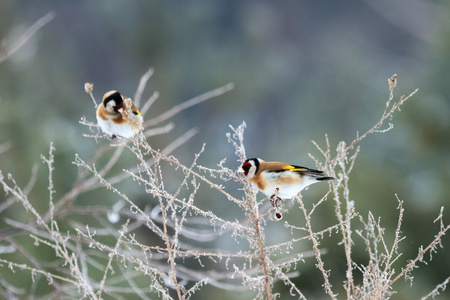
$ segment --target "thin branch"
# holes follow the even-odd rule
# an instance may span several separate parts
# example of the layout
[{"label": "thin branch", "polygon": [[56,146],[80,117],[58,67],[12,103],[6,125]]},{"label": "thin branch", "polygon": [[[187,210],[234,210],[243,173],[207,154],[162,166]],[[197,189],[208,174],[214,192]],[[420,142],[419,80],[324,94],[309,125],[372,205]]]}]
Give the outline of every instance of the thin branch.
[{"label": "thin branch", "polygon": [[154,69],[153,68],[149,68],[149,69],[141,78],[138,87],[134,96],[134,102],[137,107],[141,106],[140,105],[141,100],[144,89],[145,90],[148,81],[154,73]]},{"label": "thin branch", "polygon": [[41,28],[54,19],[56,15],[55,12],[51,11],[36,21],[19,39],[8,48],[1,52],[0,53],[0,63],[1,63],[10,57],[28,42],[29,39],[37,33]]},{"label": "thin branch", "polygon": [[[108,272],[109,268],[110,269],[112,261],[114,257],[114,255],[109,255],[109,259],[104,272],[103,277],[100,283],[100,287],[97,294],[98,294],[98,299],[102,299],[101,296],[106,280]],[[120,230],[120,235],[118,239],[114,248],[114,252],[111,253],[116,253],[120,245],[122,239],[127,230],[127,227],[129,223],[129,218],[126,223],[123,225],[122,230],[121,232]]]},{"label": "thin branch", "polygon": [[200,95],[175,106],[159,116],[144,122],[144,127],[146,128],[160,123],[170,118],[184,110],[188,108],[210,99],[217,97],[233,89],[235,84],[229,83],[228,84]]},{"label": "thin branch", "polygon": [[331,299],[336,299],[336,297],[331,288],[332,287],[330,282],[328,278],[330,270],[325,270],[323,260],[322,260],[318,242],[313,232],[309,216],[301,198],[297,197],[296,196],[298,204],[299,203],[304,214],[307,226],[311,240],[313,243],[313,249],[314,249],[317,262],[317,266],[321,272],[324,280],[324,285],[326,292],[330,295]]},{"label": "thin branch", "polygon": [[422,260],[424,255],[429,251],[433,249],[441,240],[443,235],[450,229],[450,224],[438,233],[433,241],[424,249],[420,250],[416,258],[409,263],[406,268],[403,269],[402,272],[397,275],[394,279],[390,281],[389,285],[393,285],[397,280],[404,276],[415,267],[417,262]]},{"label": "thin branch", "polygon": [[421,298],[421,300],[425,300],[431,297],[434,299],[435,296],[439,295],[439,289],[442,291],[444,291],[449,283],[450,283],[450,276],[449,276],[441,283],[436,286],[430,293],[425,296]]}]

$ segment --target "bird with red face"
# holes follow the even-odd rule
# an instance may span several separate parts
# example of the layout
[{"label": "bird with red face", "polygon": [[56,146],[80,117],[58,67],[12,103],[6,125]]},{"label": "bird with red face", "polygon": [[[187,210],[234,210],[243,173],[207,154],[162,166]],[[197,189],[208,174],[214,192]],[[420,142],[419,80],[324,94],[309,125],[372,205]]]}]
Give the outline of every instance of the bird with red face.
[{"label": "bird with red face", "polygon": [[290,199],[297,195],[306,187],[317,182],[335,179],[332,177],[325,176],[322,171],[285,163],[281,162],[267,162],[259,158],[248,158],[237,171],[243,173],[246,180],[255,186],[267,196],[271,198],[273,206],[276,207],[278,202],[282,199]]}]

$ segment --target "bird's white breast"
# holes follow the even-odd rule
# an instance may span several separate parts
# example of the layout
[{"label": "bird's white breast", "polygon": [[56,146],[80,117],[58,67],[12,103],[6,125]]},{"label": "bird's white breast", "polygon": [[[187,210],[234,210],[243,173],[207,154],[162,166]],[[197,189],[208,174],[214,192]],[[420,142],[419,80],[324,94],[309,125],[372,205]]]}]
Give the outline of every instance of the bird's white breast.
[{"label": "bird's white breast", "polygon": [[121,124],[118,124],[114,122],[110,119],[106,120],[106,121],[98,117],[97,116],[97,120],[98,124],[105,133],[111,135],[115,135],[127,138],[130,138],[134,136],[135,132],[131,126],[126,122]]},{"label": "bird's white breast", "polygon": [[314,178],[306,176],[302,177],[292,172],[267,172],[263,171],[261,175],[264,179],[266,183],[266,187],[262,192],[268,196],[275,194],[275,189],[279,188],[277,196],[283,199],[287,199],[292,198],[295,196],[306,187],[314,183],[319,182]]}]

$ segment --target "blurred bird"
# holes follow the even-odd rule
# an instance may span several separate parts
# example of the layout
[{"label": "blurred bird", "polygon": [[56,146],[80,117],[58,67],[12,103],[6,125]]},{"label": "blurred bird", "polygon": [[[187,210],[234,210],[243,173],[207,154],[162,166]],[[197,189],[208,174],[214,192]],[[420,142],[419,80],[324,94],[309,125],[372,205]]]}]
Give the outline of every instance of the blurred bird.
[{"label": "blurred bird", "polygon": [[112,136],[112,138],[121,137],[129,139],[139,132],[142,128],[143,124],[143,118],[139,110],[135,106],[131,99],[121,95],[119,92],[113,90],[106,93],[103,97],[102,104],[98,106],[96,114],[98,124],[104,133]]},{"label": "blurred bird", "polygon": [[335,179],[331,177],[324,176],[323,172],[321,171],[299,166],[286,164],[281,162],[266,162],[258,158],[250,158],[245,161],[237,171],[243,173],[246,180],[255,185],[258,189],[271,198],[272,205],[276,208],[280,199],[288,199],[295,196],[306,187],[314,183],[321,181]]}]

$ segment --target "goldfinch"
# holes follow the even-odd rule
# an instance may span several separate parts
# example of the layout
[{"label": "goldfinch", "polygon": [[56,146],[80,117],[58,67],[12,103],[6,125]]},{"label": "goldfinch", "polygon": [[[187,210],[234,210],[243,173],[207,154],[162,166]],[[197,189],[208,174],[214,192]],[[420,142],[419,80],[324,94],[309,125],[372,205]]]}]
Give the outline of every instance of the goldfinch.
[{"label": "goldfinch", "polygon": [[121,95],[118,91],[113,90],[106,93],[103,97],[102,104],[98,106],[96,114],[98,124],[104,133],[112,136],[112,138],[121,137],[128,139],[132,137],[142,129],[143,123],[143,118],[139,110],[135,106],[131,99]]},{"label": "goldfinch", "polygon": [[306,187],[314,183],[321,181],[335,179],[331,177],[324,176],[323,172],[321,171],[299,166],[286,164],[281,162],[266,162],[258,158],[250,158],[245,161],[237,171],[238,172],[242,172],[245,177],[245,179],[255,186],[267,196],[271,198],[272,205],[276,208],[279,200],[291,198],[295,196]]}]

